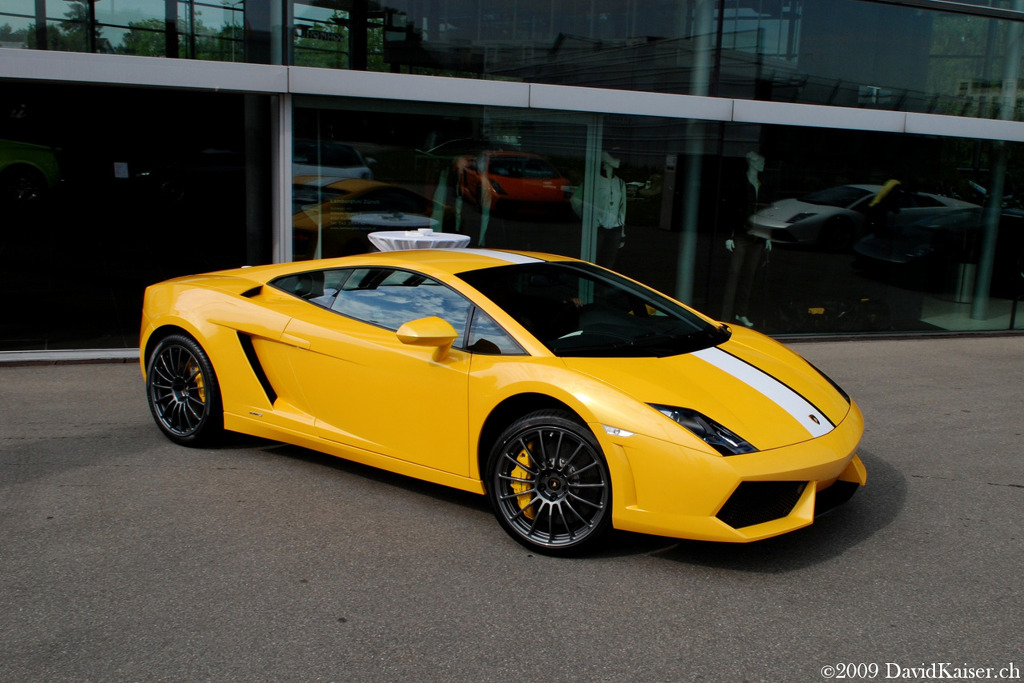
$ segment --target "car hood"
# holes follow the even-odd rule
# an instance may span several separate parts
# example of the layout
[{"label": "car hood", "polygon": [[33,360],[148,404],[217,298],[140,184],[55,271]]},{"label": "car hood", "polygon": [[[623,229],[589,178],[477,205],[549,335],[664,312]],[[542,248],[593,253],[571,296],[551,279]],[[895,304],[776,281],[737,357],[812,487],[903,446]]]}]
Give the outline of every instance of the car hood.
[{"label": "car hood", "polygon": [[795,199],[785,199],[774,203],[756,213],[753,219],[760,223],[785,225],[793,217],[802,213],[828,216],[836,214],[841,210],[836,207],[812,204]]},{"label": "car hood", "polygon": [[567,367],[610,385],[643,403],[667,405],[695,410],[725,426],[763,451],[805,441],[828,433],[845,418],[850,409],[849,401],[815,369],[790,351],[774,342],[752,338],[750,342],[731,341],[711,349],[663,358],[562,358]]}]

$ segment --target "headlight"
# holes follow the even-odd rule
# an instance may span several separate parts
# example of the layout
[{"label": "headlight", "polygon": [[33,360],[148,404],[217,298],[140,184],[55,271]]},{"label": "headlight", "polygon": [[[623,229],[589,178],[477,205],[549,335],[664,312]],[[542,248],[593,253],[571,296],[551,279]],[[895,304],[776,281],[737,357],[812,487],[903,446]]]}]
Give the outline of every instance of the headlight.
[{"label": "headlight", "polygon": [[496,194],[501,195],[506,195],[507,193],[501,186],[497,181],[490,177],[486,178]]},{"label": "headlight", "polygon": [[724,456],[736,455],[755,452],[759,450],[750,443],[722,425],[695,410],[656,404],[649,404],[655,409],[693,433]]}]

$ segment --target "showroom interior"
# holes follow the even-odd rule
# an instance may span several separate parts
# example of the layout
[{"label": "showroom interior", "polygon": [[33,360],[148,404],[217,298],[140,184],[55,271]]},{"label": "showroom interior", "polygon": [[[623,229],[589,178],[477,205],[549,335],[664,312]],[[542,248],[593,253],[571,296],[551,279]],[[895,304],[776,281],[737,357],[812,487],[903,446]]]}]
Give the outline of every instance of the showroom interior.
[{"label": "showroom interior", "polygon": [[[1024,111],[1020,103],[1024,1],[838,0],[526,0],[500,4],[460,0],[240,0],[233,2],[166,0],[0,0],[0,294],[8,303],[0,327],[0,352],[46,351],[75,355],[94,348],[129,354],[136,348],[144,287],[170,277],[244,265],[339,256],[371,250],[370,231],[426,228],[469,235],[471,246],[547,252],[592,260],[636,278],[732,325],[746,325],[780,338],[1003,333],[1024,329],[1024,144]],[[616,219],[589,200],[611,182],[617,189]]]}]

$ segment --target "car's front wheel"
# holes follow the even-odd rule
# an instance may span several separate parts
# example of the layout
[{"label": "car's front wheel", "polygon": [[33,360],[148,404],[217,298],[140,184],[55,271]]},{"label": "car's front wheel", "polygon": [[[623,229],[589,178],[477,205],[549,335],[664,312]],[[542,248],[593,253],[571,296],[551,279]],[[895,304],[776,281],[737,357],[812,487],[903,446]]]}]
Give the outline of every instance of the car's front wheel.
[{"label": "car's front wheel", "polygon": [[211,443],[223,431],[223,412],[218,381],[209,358],[196,341],[184,334],[173,334],[162,340],[151,355],[147,367],[147,390],[149,405],[158,426],[173,441],[182,445],[197,446]]},{"label": "car's front wheel", "polygon": [[573,414],[563,411],[547,410],[532,413],[517,420],[506,429],[491,451],[486,470],[488,496],[499,523],[516,540],[528,548],[550,555],[574,554],[593,547],[611,527],[612,488],[608,467],[596,438]]}]

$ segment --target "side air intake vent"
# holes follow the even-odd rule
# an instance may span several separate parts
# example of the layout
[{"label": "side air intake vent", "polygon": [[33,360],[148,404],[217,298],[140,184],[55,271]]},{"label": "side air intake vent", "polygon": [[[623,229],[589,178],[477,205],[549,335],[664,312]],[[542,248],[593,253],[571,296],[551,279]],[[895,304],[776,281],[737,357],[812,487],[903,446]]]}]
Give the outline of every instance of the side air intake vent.
[{"label": "side air intake vent", "polygon": [[271,406],[277,399],[277,394],[270,382],[260,362],[255,350],[251,337],[238,331],[238,338],[247,359],[253,371],[265,393]]}]

